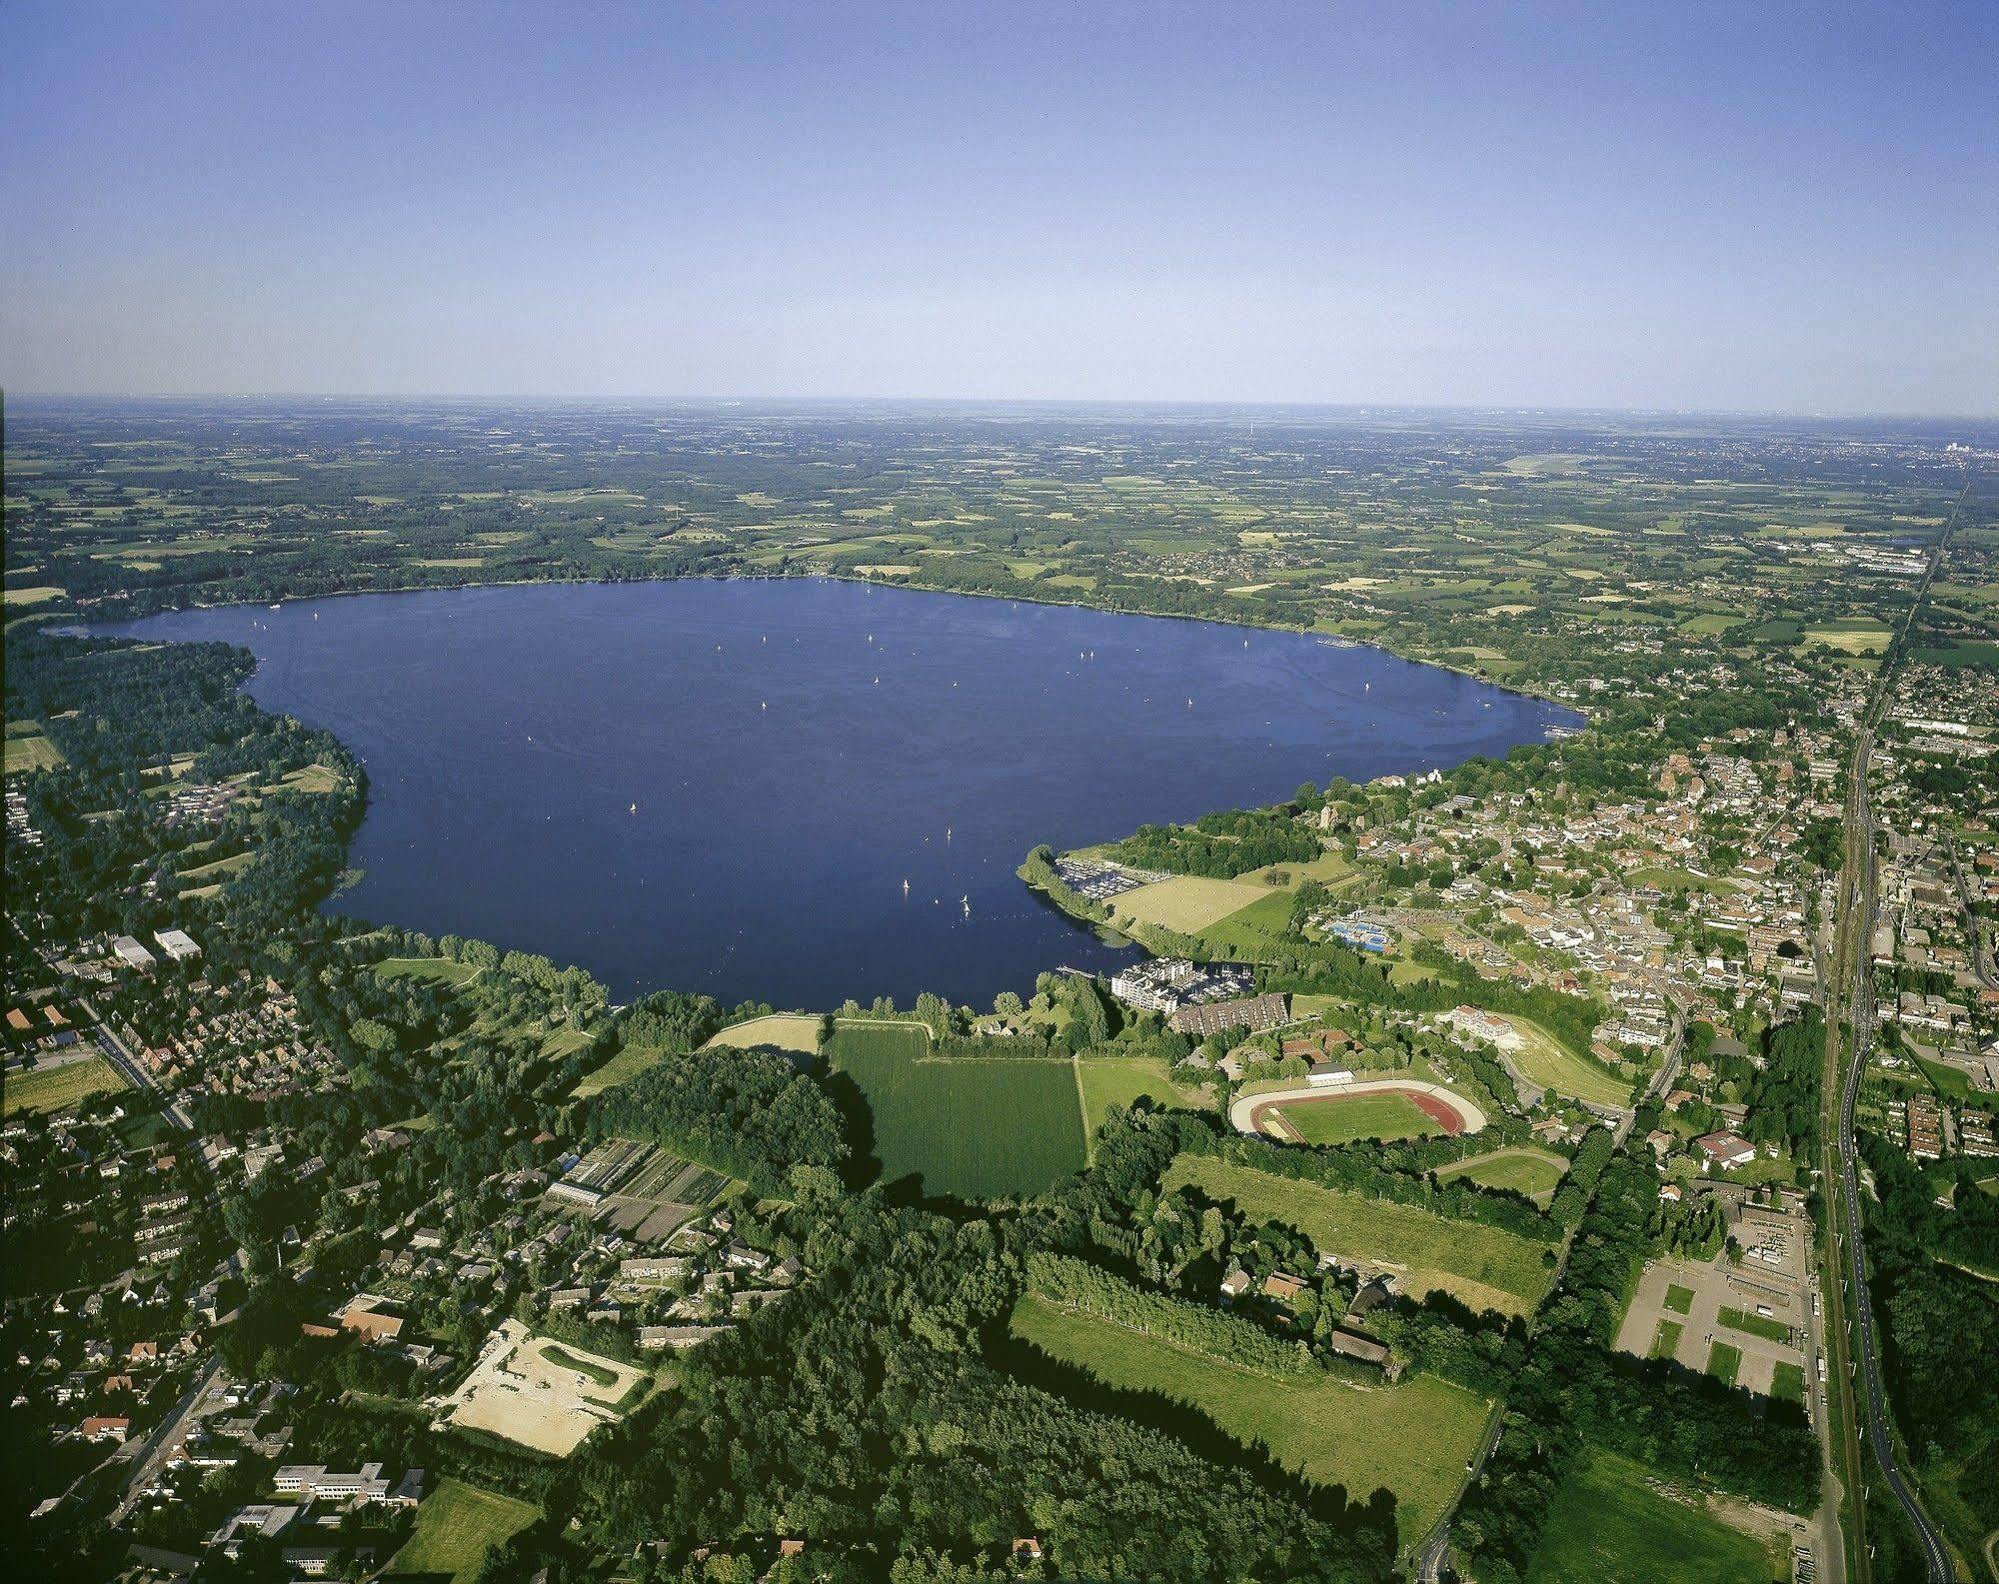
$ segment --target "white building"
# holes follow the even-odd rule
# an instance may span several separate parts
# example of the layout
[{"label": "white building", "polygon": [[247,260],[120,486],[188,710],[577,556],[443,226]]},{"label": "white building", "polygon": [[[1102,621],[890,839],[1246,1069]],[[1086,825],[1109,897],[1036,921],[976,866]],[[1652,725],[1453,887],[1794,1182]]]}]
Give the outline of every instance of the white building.
[{"label": "white building", "polygon": [[184,961],[201,957],[201,949],[191,937],[179,929],[166,929],[155,933],[156,942],[173,961]]},{"label": "white building", "polygon": [[156,963],[155,956],[134,937],[127,935],[121,935],[114,938],[111,944],[112,951],[126,966],[143,971],[152,969]]}]

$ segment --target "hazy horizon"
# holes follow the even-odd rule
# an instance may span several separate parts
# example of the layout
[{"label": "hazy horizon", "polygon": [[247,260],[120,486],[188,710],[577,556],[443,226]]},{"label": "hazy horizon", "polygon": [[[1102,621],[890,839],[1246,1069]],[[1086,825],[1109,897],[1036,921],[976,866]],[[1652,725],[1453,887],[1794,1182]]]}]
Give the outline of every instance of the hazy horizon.
[{"label": "hazy horizon", "polygon": [[0,381],[12,395],[738,402],[858,401],[1964,418],[1999,415],[1999,7],[1952,4],[1622,12],[1540,3],[1485,16],[1458,8],[924,7],[596,10],[359,5],[281,15],[237,4],[102,7],[18,0],[0,17]]}]

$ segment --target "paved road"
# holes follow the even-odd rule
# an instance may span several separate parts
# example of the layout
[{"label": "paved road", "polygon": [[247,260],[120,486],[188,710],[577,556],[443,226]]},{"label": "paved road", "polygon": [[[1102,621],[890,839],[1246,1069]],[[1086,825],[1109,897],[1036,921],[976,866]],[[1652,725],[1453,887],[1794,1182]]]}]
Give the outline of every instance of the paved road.
[{"label": "paved road", "polygon": [[1501,1434],[1505,1413],[1504,1404],[1495,1407],[1480,1446],[1469,1466],[1449,1508],[1439,1521],[1417,1557],[1416,1576],[1420,1584],[1440,1584],[1448,1560],[1452,1517],[1465,1492],[1477,1481]]},{"label": "paved road", "polygon": [[192,1123],[177,1103],[170,1101],[152,1076],[132,1054],[86,999],[81,1002],[82,1007],[96,1022],[93,1035],[102,1052],[133,1086],[157,1096],[163,1101],[163,1113],[172,1124],[184,1132],[193,1133]]},{"label": "paved road", "polygon": [[222,1373],[221,1359],[212,1356],[208,1364],[156,1430],[128,1481],[123,1495],[109,1522],[114,1528],[126,1521],[139,1495],[163,1467],[167,1456],[181,1441],[187,1420],[206,1402],[212,1389],[219,1383]]},{"label": "paved road", "polygon": [[1969,884],[1948,833],[1939,831],[1938,835],[1954,879],[1969,936],[1973,968],[1985,988],[1999,990],[1999,955],[1995,955],[1991,942],[1983,932]]}]

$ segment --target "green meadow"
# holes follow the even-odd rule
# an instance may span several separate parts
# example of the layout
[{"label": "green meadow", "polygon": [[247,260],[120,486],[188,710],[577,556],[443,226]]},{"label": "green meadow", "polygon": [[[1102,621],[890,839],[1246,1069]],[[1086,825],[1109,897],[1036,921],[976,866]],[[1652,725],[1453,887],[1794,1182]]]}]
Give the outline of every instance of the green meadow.
[{"label": "green meadow", "polygon": [[929,1057],[927,1034],[919,1025],[842,1025],[825,1049],[832,1067],[855,1081],[872,1114],[875,1152],[889,1181],[918,1173],[926,1193],[971,1198],[1003,1197],[1038,1192],[1085,1165],[1085,1142],[1075,1074],[1069,1061],[1033,1058]]}]

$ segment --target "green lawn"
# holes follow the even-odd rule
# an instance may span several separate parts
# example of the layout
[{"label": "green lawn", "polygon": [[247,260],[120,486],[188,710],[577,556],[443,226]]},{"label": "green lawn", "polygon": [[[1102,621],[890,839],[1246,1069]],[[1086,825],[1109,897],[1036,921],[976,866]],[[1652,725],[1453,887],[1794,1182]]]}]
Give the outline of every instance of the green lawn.
[{"label": "green lawn", "polygon": [[867,1100],[873,1118],[874,1150],[888,1181],[920,1173],[925,1192],[973,1198],[999,1197],[1038,1192],[1085,1165],[1085,1141],[1075,1075],[1068,1061],[1028,1058],[926,1057],[927,1035],[918,1025],[849,1026],[839,1028],[825,1050],[833,1066],[853,1080]]},{"label": "green lawn", "polygon": [[1513,1191],[1543,1203],[1559,1185],[1568,1168],[1568,1162],[1560,1156],[1534,1149],[1515,1146],[1459,1162],[1433,1173],[1440,1181],[1460,1177],[1486,1187]]},{"label": "green lawn", "polygon": [[1795,1403],[1802,1403],[1805,1399],[1805,1378],[1802,1364],[1779,1362],[1774,1367],[1771,1394],[1775,1399]]},{"label": "green lawn", "polygon": [[1233,1438],[1266,1447],[1277,1461],[1320,1484],[1344,1486],[1357,1499],[1384,1485],[1396,1496],[1398,1533],[1405,1547],[1420,1539],[1457,1492],[1465,1461],[1475,1453],[1489,1410],[1484,1399],[1430,1375],[1413,1375],[1394,1385],[1359,1386],[1339,1377],[1276,1379],[1085,1314],[1070,1313],[1030,1293],[1012,1314],[1012,1331],[1053,1357],[1082,1368],[1115,1389],[1158,1392],[1197,1409]]},{"label": "green lawn", "polygon": [[1676,1356],[1684,1328],[1682,1322],[1662,1318],[1650,1354],[1653,1359],[1672,1359]]},{"label": "green lawn", "polygon": [[665,1054],[664,1047],[638,1045],[623,1049],[602,1065],[581,1077],[571,1097],[581,1099],[593,1097],[607,1089],[628,1081],[649,1068]]},{"label": "green lawn", "polygon": [[621,1378],[619,1374],[587,1358],[575,1354],[555,1343],[544,1343],[540,1350],[543,1357],[557,1366],[573,1370],[601,1387],[616,1386]]},{"label": "green lawn", "polygon": [[1526,1584],[1768,1584],[1791,1577],[1787,1560],[1756,1539],[1719,1522],[1697,1506],[1677,1500],[1651,1485],[1642,1466],[1605,1453],[1585,1454],[1552,1503],[1540,1547],[1526,1573]]},{"label": "green lawn", "polygon": [[1113,1057],[1082,1060],[1076,1064],[1083,1113],[1092,1132],[1100,1125],[1107,1109],[1113,1105],[1129,1106],[1145,1096],[1166,1107],[1197,1108],[1204,1104],[1198,1094],[1181,1088],[1172,1081],[1164,1059],[1145,1057]]},{"label": "green lawn", "polygon": [[23,1072],[10,1072],[4,1079],[4,1116],[25,1112],[50,1113],[68,1110],[91,1095],[125,1088],[125,1081],[103,1056],[94,1055],[59,1066]]},{"label": "green lawn", "polygon": [[1724,1306],[1718,1311],[1718,1322],[1725,1327],[1778,1342],[1788,1342],[1792,1329],[1782,1322],[1734,1307]]},{"label": "green lawn", "polygon": [[1391,1092],[1354,1094],[1282,1107],[1278,1111],[1306,1143],[1316,1145],[1339,1145],[1361,1140],[1395,1141],[1430,1136],[1440,1129],[1407,1095]]},{"label": "green lawn", "polygon": [[446,1477],[421,1503],[410,1538],[390,1562],[386,1576],[445,1574],[459,1582],[475,1578],[488,1551],[535,1521],[541,1514],[535,1506]]},{"label": "green lawn", "polygon": [[1544,1256],[1553,1248],[1486,1225],[1448,1219],[1419,1207],[1335,1190],[1203,1156],[1189,1155],[1176,1159],[1163,1178],[1166,1191],[1192,1185],[1213,1199],[1233,1201],[1253,1222],[1274,1221],[1293,1226],[1321,1250],[1402,1268],[1414,1290],[1449,1292],[1478,1311],[1490,1307],[1508,1314],[1526,1314],[1546,1291],[1552,1276]]},{"label": "green lawn", "polygon": [[177,872],[181,880],[211,880],[217,876],[231,874],[249,865],[256,855],[252,852],[246,851]]},{"label": "green lawn", "polygon": [[1631,1087],[1568,1050],[1537,1024],[1521,1016],[1509,1016],[1508,1020],[1522,1036],[1524,1048],[1512,1054],[1512,1060],[1529,1081],[1554,1092],[1587,1103],[1622,1107],[1630,1102]]},{"label": "green lawn", "polygon": [[1665,1307],[1683,1315],[1689,1314],[1694,1295],[1692,1289],[1678,1284],[1670,1284],[1663,1300]]},{"label": "green lawn", "polygon": [[456,987],[465,984],[480,971],[473,965],[439,957],[395,957],[385,959],[375,965],[374,971],[378,978],[392,982],[404,978]]},{"label": "green lawn", "polygon": [[1708,1373],[1725,1385],[1733,1386],[1738,1377],[1743,1357],[1741,1350],[1733,1345],[1717,1340],[1711,1344],[1707,1368]]}]

